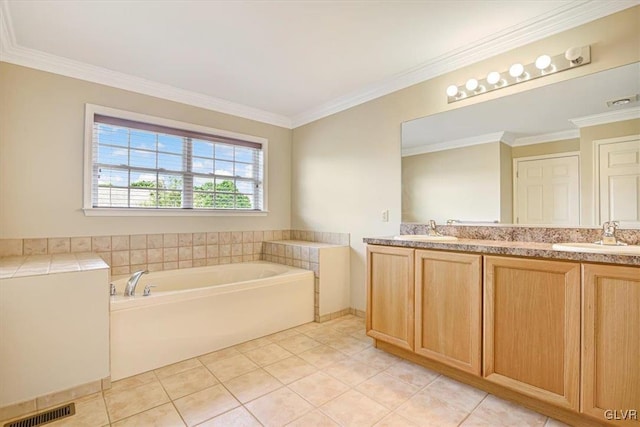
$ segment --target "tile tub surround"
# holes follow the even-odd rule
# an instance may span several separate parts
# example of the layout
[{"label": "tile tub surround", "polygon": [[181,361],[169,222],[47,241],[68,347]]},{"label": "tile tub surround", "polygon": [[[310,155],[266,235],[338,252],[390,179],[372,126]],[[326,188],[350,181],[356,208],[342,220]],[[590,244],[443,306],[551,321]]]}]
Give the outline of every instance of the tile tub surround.
[{"label": "tile tub surround", "polygon": [[313,242],[324,243],[339,245],[350,245],[350,234],[348,233],[320,232],[316,231],[294,230],[290,230],[290,236],[291,240],[297,240]]},{"label": "tile tub surround", "polygon": [[[444,235],[456,236],[461,239],[490,240],[549,243],[576,242],[594,242],[601,239],[602,227],[547,227],[500,225],[495,225],[474,226],[468,225],[437,225],[437,231]],[[640,245],[640,229],[618,229],[616,235],[619,240],[628,244]],[[400,234],[428,234],[429,224],[402,223],[400,227]]]},{"label": "tile tub surround", "polygon": [[124,235],[15,239],[0,239],[0,258],[5,257],[80,253],[85,252],[96,252],[110,266],[112,275],[125,275],[140,270],[156,271],[261,260],[262,241],[287,240],[296,235],[300,240],[325,242],[336,244],[349,244],[349,235],[344,233],[322,232],[293,230],[237,231]]},{"label": "tile tub surround", "polygon": [[64,254],[42,255],[20,256],[0,258],[0,279],[53,274],[60,273],[77,272],[110,268],[103,259],[94,253],[77,253],[73,254]]},{"label": "tile tub surround", "polygon": [[[350,313],[349,302],[349,257],[350,253],[348,245],[317,242],[298,240],[283,240],[263,242],[263,260],[300,268],[313,270],[315,279],[314,317],[316,322],[325,322]],[[300,236],[295,230],[292,234]],[[335,242],[341,239],[330,239]]]},{"label": "tile tub surround", "polygon": [[[565,425],[555,420],[453,380],[427,369],[374,348],[371,339],[365,336],[364,320],[351,316],[345,316],[323,324],[310,323],[242,344],[114,382],[111,388],[76,400],[77,415],[50,425],[111,426],[115,427],[151,425],[254,426],[338,426],[343,425],[390,426],[449,425],[455,426],[524,425],[548,427]],[[0,425],[7,421],[0,415]]]}]

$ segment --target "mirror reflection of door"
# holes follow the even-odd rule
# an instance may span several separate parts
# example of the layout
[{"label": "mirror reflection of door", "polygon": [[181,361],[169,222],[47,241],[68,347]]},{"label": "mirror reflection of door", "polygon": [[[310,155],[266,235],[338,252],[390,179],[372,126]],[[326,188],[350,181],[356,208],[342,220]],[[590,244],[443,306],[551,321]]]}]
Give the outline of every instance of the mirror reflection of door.
[{"label": "mirror reflection of door", "polygon": [[640,135],[596,141],[596,156],[598,190],[600,223],[613,220],[619,221],[621,226],[632,227],[640,227]]},{"label": "mirror reflection of door", "polygon": [[555,224],[574,225],[579,224],[580,209],[579,182],[579,154],[564,153],[560,155],[514,158],[514,222],[522,224]]}]

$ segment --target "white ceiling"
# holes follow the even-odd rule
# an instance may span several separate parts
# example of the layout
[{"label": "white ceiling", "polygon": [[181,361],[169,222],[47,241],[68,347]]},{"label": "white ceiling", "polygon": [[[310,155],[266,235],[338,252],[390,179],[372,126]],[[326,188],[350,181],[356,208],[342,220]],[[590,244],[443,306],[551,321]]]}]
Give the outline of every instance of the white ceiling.
[{"label": "white ceiling", "polygon": [[155,1],[1,0],[3,29],[0,59],[210,108],[284,126],[293,127],[495,54],[637,4],[638,0],[620,1],[584,0],[501,0],[363,1]]}]

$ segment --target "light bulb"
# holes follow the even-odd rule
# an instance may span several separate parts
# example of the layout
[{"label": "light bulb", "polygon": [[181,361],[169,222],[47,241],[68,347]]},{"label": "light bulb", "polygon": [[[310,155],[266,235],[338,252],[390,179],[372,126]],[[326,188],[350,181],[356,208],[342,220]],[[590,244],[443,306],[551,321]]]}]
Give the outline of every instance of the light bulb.
[{"label": "light bulb", "polygon": [[455,85],[450,85],[446,90],[446,92],[449,97],[453,97],[457,95],[458,93],[458,87]]},{"label": "light bulb", "polygon": [[498,83],[500,81],[501,77],[500,73],[495,71],[493,71],[488,74],[486,79],[488,84],[494,85]]},{"label": "light bulb", "polygon": [[535,64],[536,68],[540,70],[544,70],[548,68],[551,64],[551,57],[548,55],[541,55],[536,59]]},{"label": "light bulb", "polygon": [[512,77],[517,78],[521,76],[524,72],[524,66],[520,63],[515,63],[510,67],[509,72],[509,73]]},{"label": "light bulb", "polygon": [[574,64],[579,64],[583,61],[582,54],[582,48],[580,47],[572,47],[574,48],[570,48],[565,51],[565,58],[569,61]]},{"label": "light bulb", "polygon": [[471,91],[475,91],[478,88],[479,84],[478,80],[472,78],[467,81],[465,86],[467,90]]}]

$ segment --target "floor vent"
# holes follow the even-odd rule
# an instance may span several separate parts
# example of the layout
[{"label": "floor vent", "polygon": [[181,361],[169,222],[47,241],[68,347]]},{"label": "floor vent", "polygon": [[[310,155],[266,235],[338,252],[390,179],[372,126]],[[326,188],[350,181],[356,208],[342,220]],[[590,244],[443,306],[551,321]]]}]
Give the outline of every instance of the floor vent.
[{"label": "floor vent", "polygon": [[39,426],[64,418],[71,416],[75,414],[75,403],[71,403],[66,405],[46,411],[46,412],[41,413],[4,424],[4,427],[34,427]]}]

